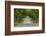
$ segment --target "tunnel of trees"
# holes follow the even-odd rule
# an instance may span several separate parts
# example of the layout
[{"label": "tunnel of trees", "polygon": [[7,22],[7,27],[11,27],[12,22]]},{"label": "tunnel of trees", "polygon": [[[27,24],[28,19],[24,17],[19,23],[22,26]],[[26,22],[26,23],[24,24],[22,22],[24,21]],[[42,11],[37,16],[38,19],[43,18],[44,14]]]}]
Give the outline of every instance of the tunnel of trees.
[{"label": "tunnel of trees", "polygon": [[31,20],[34,21],[38,22],[39,12],[39,10],[37,9],[14,9],[14,22],[22,22],[22,21],[25,16],[28,16],[33,19]]}]

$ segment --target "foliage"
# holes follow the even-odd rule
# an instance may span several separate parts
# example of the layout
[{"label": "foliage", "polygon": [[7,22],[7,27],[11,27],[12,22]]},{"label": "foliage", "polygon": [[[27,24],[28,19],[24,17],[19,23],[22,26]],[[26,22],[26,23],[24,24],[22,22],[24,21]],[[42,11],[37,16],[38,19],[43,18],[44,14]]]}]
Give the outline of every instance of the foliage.
[{"label": "foliage", "polygon": [[32,21],[36,22],[34,21],[38,22],[38,20],[39,10],[37,9],[14,9],[14,22],[20,22],[18,23],[22,22],[22,21],[25,16],[30,16],[28,17],[32,18]]}]

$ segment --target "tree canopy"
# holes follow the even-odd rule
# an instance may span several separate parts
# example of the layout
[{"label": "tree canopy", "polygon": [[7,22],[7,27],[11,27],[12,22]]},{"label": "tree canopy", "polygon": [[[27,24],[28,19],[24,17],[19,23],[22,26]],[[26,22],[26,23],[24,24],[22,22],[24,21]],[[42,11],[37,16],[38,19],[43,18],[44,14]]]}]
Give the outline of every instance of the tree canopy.
[{"label": "tree canopy", "polygon": [[33,21],[37,21],[39,16],[39,10],[37,9],[14,9],[14,22],[22,22],[22,21],[25,16],[30,16],[28,17],[32,18]]}]

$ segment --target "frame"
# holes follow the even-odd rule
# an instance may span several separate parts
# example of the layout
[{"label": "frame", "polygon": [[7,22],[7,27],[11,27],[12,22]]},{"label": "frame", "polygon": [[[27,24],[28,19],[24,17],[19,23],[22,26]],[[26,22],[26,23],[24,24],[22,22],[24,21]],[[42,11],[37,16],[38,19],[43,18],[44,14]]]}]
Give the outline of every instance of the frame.
[{"label": "frame", "polygon": [[[25,2],[13,1],[5,1],[5,35],[12,35],[25,34],[31,34],[40,33],[44,33],[45,31],[45,10],[44,3],[40,3],[32,2]],[[43,29],[37,30],[38,29],[34,30],[28,30],[26,31],[27,30],[23,31],[19,30],[21,31],[17,30],[19,31],[14,31],[12,30],[11,32],[12,27],[11,29],[12,26],[10,25],[13,23],[10,23],[14,21],[10,18],[12,17],[11,14],[12,10],[11,12],[12,9],[11,8],[11,5],[20,5],[25,6],[29,6],[30,9],[30,6],[40,6],[42,7],[42,11],[41,16],[42,14],[42,20],[41,18],[42,22],[41,21],[42,26],[41,24],[42,27],[41,28]],[[16,7],[14,6],[12,6],[12,7]],[[30,27],[29,29],[31,29]],[[21,9],[21,6],[20,7]],[[36,7],[34,7],[34,8],[35,8]],[[39,18],[39,20],[40,20],[40,19]],[[33,29],[34,29],[34,28],[33,27]]]}]

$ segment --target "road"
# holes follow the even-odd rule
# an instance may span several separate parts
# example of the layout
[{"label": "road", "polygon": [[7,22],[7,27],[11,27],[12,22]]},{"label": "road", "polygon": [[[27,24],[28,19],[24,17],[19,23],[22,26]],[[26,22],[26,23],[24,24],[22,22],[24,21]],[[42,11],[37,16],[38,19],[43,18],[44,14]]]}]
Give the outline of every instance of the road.
[{"label": "road", "polygon": [[38,23],[34,23],[36,24],[17,24],[14,26],[19,27],[29,27],[38,26]]}]

